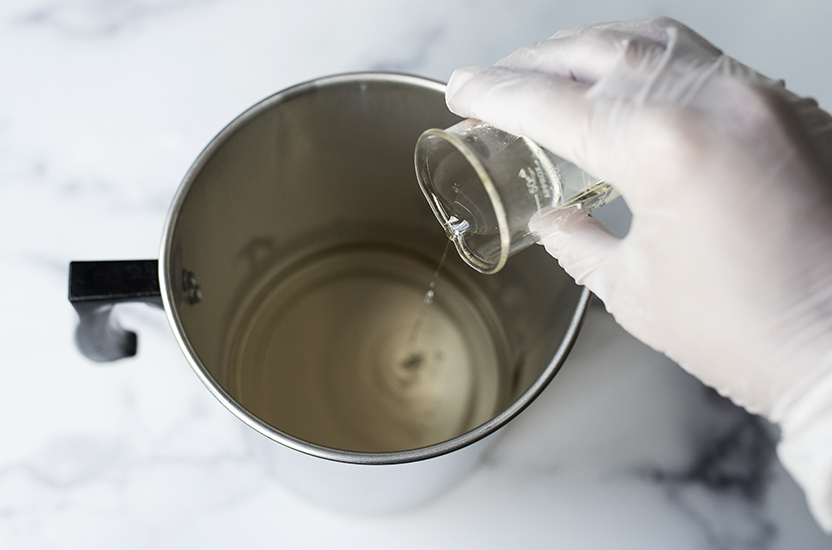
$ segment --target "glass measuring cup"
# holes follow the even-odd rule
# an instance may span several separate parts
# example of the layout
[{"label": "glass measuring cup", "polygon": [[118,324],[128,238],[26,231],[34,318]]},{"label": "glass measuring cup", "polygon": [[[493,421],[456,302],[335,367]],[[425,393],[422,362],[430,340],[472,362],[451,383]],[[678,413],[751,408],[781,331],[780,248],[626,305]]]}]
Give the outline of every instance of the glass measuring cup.
[{"label": "glass measuring cup", "polygon": [[509,256],[533,244],[539,237],[528,228],[529,219],[537,212],[546,207],[563,208],[572,206],[591,211],[620,196],[612,186],[590,175],[527,138],[510,134],[474,119],[468,119],[446,129],[429,129],[418,138],[415,153],[416,174],[421,188],[433,211],[465,262],[478,271],[488,274],[495,273],[504,266]]}]

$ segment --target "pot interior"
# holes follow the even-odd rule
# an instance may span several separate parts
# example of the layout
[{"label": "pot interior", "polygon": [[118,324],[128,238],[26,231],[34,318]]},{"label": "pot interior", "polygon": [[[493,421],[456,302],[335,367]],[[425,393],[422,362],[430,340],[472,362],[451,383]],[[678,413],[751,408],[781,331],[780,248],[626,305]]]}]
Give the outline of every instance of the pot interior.
[{"label": "pot interior", "polygon": [[370,73],[332,77],[297,86],[265,100],[242,115],[215,138],[188,174],[174,203],[162,252],[161,270],[167,311],[187,356],[205,383],[233,412],[267,436],[307,452],[400,453],[482,436],[521,410],[556,373],[574,337],[588,297],[539,246],[515,255],[500,273],[483,276],[464,264],[452,248],[436,273],[449,241],[417,185],[413,162],[414,145],[422,130],[449,127],[460,120],[445,108],[444,85],[405,75]]}]

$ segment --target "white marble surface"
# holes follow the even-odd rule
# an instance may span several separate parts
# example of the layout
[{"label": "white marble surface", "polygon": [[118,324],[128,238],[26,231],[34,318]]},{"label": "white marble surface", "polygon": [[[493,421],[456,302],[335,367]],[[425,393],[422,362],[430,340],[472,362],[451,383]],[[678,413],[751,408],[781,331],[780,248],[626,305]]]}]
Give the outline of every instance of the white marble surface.
[{"label": "white marble surface", "polygon": [[437,501],[411,512],[379,517],[352,516],[324,509],[297,498],[268,476],[251,454],[245,427],[209,395],[185,362],[161,312],[144,306],[124,306],[121,322],[140,333],[140,355],[106,367],[91,363],[75,352],[72,338],[76,317],[65,296],[69,260],[155,258],[168,205],[182,176],[199,151],[223,125],[256,101],[291,84],[326,74],[365,69],[394,69],[445,79],[456,66],[491,63],[517,46],[542,38],[560,28],[596,21],[667,14],[684,20],[734,56],[832,107],[831,3],[808,0],[786,2],[646,0],[606,1],[388,0],[283,2],[246,0],[5,0],[0,6],[0,275],[0,302],[0,548],[94,549],[127,548],[329,548],[811,549],[832,548],[832,541],[812,521],[801,493],[773,456],[774,433],[763,423],[713,395],[669,361],[630,338],[597,306],[591,311],[575,350],[549,389],[512,424],[481,468]]}]

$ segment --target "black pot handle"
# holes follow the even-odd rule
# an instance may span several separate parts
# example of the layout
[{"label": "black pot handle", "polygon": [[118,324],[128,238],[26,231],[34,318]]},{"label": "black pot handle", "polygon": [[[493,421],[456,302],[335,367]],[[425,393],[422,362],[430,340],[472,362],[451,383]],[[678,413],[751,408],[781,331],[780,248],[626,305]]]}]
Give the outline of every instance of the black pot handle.
[{"label": "black pot handle", "polygon": [[122,328],[111,314],[115,304],[126,302],[141,302],[163,308],[158,277],[158,260],[133,261],[71,262],[69,272],[69,299],[81,319],[75,333],[76,345],[82,354],[93,361],[105,362],[135,355],[137,347],[137,335]]}]

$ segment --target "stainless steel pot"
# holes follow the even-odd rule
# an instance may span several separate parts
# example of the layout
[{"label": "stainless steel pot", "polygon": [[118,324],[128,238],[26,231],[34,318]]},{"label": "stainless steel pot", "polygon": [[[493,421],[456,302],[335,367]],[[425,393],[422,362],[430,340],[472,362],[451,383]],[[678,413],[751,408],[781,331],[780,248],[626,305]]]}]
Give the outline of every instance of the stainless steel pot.
[{"label": "stainless steel pot", "polygon": [[[171,207],[158,262],[72,262],[70,269],[70,299],[82,318],[75,338],[82,352],[93,360],[112,360],[135,353],[136,336],[120,329],[111,314],[116,302],[140,300],[163,307],[182,351],[203,383],[232,413],[265,438],[257,436],[266,461],[287,484],[316,499],[352,510],[392,510],[425,501],[462,477],[482,455],[495,432],[531,403],[557,373],[574,341],[588,301],[588,291],[576,285],[539,246],[522,252],[497,275],[477,274],[451,253],[436,284],[436,302],[430,306],[414,306],[426,290],[448,240],[417,185],[413,163],[414,143],[425,128],[450,126],[459,120],[444,107],[444,84],[414,76],[388,73],[356,73],[321,78],[289,88],[256,104],[221,131],[200,155],[184,179]],[[372,350],[377,333],[402,344],[403,331],[421,316],[423,355],[400,357]],[[450,338],[461,344],[451,351],[432,347]]]}]

